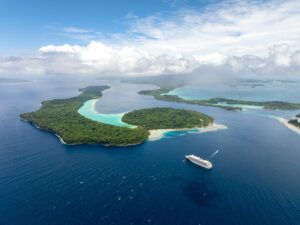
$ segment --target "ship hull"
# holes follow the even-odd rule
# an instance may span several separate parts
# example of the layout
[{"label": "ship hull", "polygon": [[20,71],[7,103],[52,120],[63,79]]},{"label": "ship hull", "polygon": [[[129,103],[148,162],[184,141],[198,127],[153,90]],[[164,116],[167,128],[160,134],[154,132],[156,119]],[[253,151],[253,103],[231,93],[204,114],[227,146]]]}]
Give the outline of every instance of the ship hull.
[{"label": "ship hull", "polygon": [[184,157],[186,157],[186,159],[187,159],[194,164],[197,165],[206,169],[212,169],[213,165],[212,167],[212,163],[207,160],[205,160],[199,157],[192,155],[188,155]]}]

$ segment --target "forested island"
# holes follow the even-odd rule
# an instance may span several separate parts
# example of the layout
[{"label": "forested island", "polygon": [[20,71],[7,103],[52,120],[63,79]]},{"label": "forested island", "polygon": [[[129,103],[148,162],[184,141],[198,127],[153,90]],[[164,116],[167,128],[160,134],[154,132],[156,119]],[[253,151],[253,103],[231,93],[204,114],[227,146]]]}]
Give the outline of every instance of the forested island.
[{"label": "forested island", "polygon": [[[176,95],[169,95],[165,93],[167,93],[173,89],[165,89],[159,88],[161,89],[140,91],[139,93],[145,95],[149,95],[153,96],[157,99],[160,100],[176,102],[183,103],[200,105],[218,107],[228,110],[242,110],[242,107],[234,106],[237,105],[241,105],[260,106],[264,108],[264,109],[275,110],[295,110],[300,109],[300,103],[292,103],[280,101],[253,101],[239,100],[223,98],[214,98],[202,100],[190,100],[184,99]],[[225,103],[228,105],[217,105],[221,103]]]},{"label": "forested island", "polygon": [[[218,107],[228,110],[242,110],[242,107],[238,107],[234,105],[243,105],[260,106],[264,108],[265,109],[276,110],[280,109],[281,110],[295,110],[300,109],[300,103],[292,103],[280,101],[248,101],[231,99],[223,98],[213,98],[205,100],[187,100],[175,95],[171,95],[165,94],[172,90],[168,89],[164,89],[160,88],[161,89],[140,91],[139,93],[145,95],[150,95],[155,97],[156,99],[166,101],[176,102],[183,103],[200,105]],[[217,105],[221,103],[225,103],[228,105]]]},{"label": "forested island", "polygon": [[[293,103],[281,101],[251,101],[234,99],[222,98],[223,97],[200,100],[188,100],[180,97],[176,95],[168,95],[167,93],[177,88],[182,87],[187,84],[183,78],[179,76],[174,78],[172,76],[162,75],[164,76],[148,77],[144,77],[128,79],[122,81],[125,82],[143,84],[151,84],[159,86],[159,89],[151,90],[144,90],[139,92],[139,94],[150,95],[154,97],[158,100],[166,101],[183,103],[199,105],[205,106],[209,106],[222,108],[228,110],[242,110],[242,107],[236,105],[258,106],[265,109],[274,110],[295,110],[300,109],[300,103]],[[266,81],[260,81],[266,83],[272,80],[268,80]],[[249,83],[254,81],[248,80]],[[258,80],[253,80],[256,82]],[[292,80],[288,82],[293,82]]]},{"label": "forested island", "polygon": [[154,97],[156,98],[154,99],[160,100],[174,102],[191,104],[207,106],[210,106],[222,108],[228,110],[242,110],[242,108],[241,107],[231,106],[217,105],[218,102],[215,101],[215,99],[203,100],[187,100],[180,97],[176,95],[169,95],[165,93],[167,93],[173,89],[159,88],[161,89],[152,90],[148,90],[140,91],[139,94],[146,95],[150,95]]},{"label": "forested island", "polygon": [[143,142],[148,136],[148,131],[143,128],[130,129],[126,128],[109,125],[97,122],[87,119],[79,114],[77,111],[85,102],[91,99],[99,99],[102,95],[102,91],[108,89],[108,86],[90,86],[79,91],[83,92],[79,96],[66,99],[56,99],[42,102],[42,107],[38,110],[34,112],[21,114],[21,118],[37,126],[42,129],[52,132],[60,136],[66,144],[93,144],[116,145],[124,145],[137,144]]},{"label": "forested island", "polygon": [[300,117],[300,113],[296,115],[295,114],[295,119],[291,119],[287,122],[290,124],[300,129],[300,121],[299,123]]},{"label": "forested island", "polygon": [[201,113],[187,110],[168,108],[155,108],[138,110],[124,114],[123,121],[138,126],[134,129],[110,125],[88,119],[78,113],[78,109],[87,101],[91,99],[99,99],[102,95],[102,91],[108,89],[110,86],[90,86],[79,90],[81,94],[75,97],[64,99],[56,99],[42,102],[42,107],[34,112],[20,114],[21,119],[29,122],[39,128],[56,134],[67,144],[99,144],[115,146],[123,146],[139,144],[145,141],[149,135],[149,130],[165,128],[170,129],[199,127],[208,126],[213,123],[213,118]]},{"label": "forested island", "polygon": [[189,110],[169,108],[151,108],[145,109],[135,110],[124,115],[121,121],[131,124],[148,129],[148,130],[157,129],[180,129],[184,128],[205,127],[211,125],[213,122],[213,118],[209,116],[199,112]]}]

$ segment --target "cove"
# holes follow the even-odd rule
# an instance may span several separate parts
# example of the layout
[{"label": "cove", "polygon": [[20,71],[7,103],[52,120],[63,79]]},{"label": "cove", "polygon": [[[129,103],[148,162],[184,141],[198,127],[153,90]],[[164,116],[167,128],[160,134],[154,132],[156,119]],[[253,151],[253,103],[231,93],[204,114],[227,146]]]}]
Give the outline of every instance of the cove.
[{"label": "cove", "polygon": [[134,128],[137,126],[132,125],[122,122],[122,118],[125,113],[109,114],[104,114],[98,113],[95,109],[95,105],[98,100],[99,99],[93,99],[85,102],[83,106],[78,110],[78,113],[88,119],[110,125],[124,127],[130,128]]}]

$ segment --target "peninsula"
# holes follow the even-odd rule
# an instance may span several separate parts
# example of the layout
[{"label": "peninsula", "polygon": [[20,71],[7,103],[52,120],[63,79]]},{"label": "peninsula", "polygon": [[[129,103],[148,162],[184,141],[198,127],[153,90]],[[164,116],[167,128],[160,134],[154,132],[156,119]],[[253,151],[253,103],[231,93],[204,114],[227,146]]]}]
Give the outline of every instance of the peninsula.
[{"label": "peninsula", "polygon": [[188,110],[168,108],[155,108],[136,110],[127,113],[123,116],[122,121],[135,126],[134,128],[117,126],[94,121],[85,117],[77,112],[88,100],[101,98],[103,91],[109,88],[109,86],[90,86],[79,90],[81,94],[75,97],[64,99],[56,99],[42,102],[42,107],[34,112],[20,114],[22,119],[36,126],[36,127],[53,133],[60,137],[61,141],[67,144],[100,144],[114,146],[123,146],[140,144],[148,139],[151,130],[160,129],[180,129],[208,127],[213,124],[213,118],[202,113]]},{"label": "peninsula", "polygon": [[140,91],[139,94],[145,95],[149,95],[155,97],[155,99],[159,100],[175,102],[199,105],[217,107],[222,108],[228,110],[241,110],[244,108],[239,105],[252,106],[256,106],[271,110],[295,110],[300,109],[300,103],[294,103],[279,101],[253,101],[239,100],[223,98],[214,98],[202,100],[188,100],[180,97],[176,95],[168,95],[167,93],[174,89],[170,89],[160,88],[155,90],[148,90]]},{"label": "peninsula", "polygon": [[159,89],[151,90],[144,90],[139,92],[139,94],[152,96],[158,100],[174,102],[206,106],[217,107],[222,108],[228,110],[242,110],[244,106],[250,106],[255,107],[272,110],[295,110],[300,109],[300,103],[295,103],[280,101],[249,101],[245,100],[231,99],[220,97],[216,98],[191,100],[185,99],[176,95],[169,95],[168,93],[174,89],[182,87],[186,85],[186,84],[182,79],[176,78],[174,82],[170,76],[164,75],[165,76],[149,77],[135,78],[123,80],[123,82],[143,84],[150,84],[154,85],[159,86]]},{"label": "peninsula", "polygon": [[154,97],[155,99],[165,101],[175,102],[182,103],[199,105],[217,107],[222,108],[228,110],[242,110],[242,108],[240,107],[232,106],[218,105],[216,99],[202,100],[188,100],[180,97],[176,95],[168,95],[167,93],[173,89],[169,89],[161,88],[160,89],[152,90],[144,90],[139,92],[139,94],[145,95],[149,95]]}]

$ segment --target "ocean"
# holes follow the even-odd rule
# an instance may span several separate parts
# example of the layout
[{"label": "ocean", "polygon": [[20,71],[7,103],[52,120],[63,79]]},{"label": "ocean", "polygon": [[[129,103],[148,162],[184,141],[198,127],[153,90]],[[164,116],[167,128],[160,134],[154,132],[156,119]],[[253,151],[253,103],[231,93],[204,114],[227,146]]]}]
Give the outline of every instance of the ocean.
[{"label": "ocean", "polygon": [[[90,225],[125,224],[221,225],[225,224],[236,225],[300,225],[300,136],[267,115],[274,115],[288,118],[300,111],[271,111],[251,109],[238,112],[228,111],[217,108],[158,101],[149,96],[138,95],[137,91],[150,88],[146,85],[123,84],[116,81],[88,81],[80,83],[64,82],[48,82],[44,80],[38,80],[33,82],[13,84],[0,84],[0,225],[30,225],[34,224],[73,225],[86,224]],[[77,89],[83,86],[97,83],[101,85],[110,84],[113,88],[103,92],[103,98],[95,104],[98,113],[120,113],[143,107],[164,106],[197,110],[213,116],[217,123],[226,125],[229,129],[205,133],[170,133],[163,139],[156,141],[148,141],[141,145],[129,147],[107,147],[96,145],[86,145],[70,146],[61,144],[57,137],[50,133],[42,131],[19,119],[19,113],[33,111],[40,107],[40,102],[47,99],[71,97],[79,93]],[[212,159],[214,169],[207,171],[184,160],[186,154],[196,154],[206,159],[218,149],[219,153]]]}]

